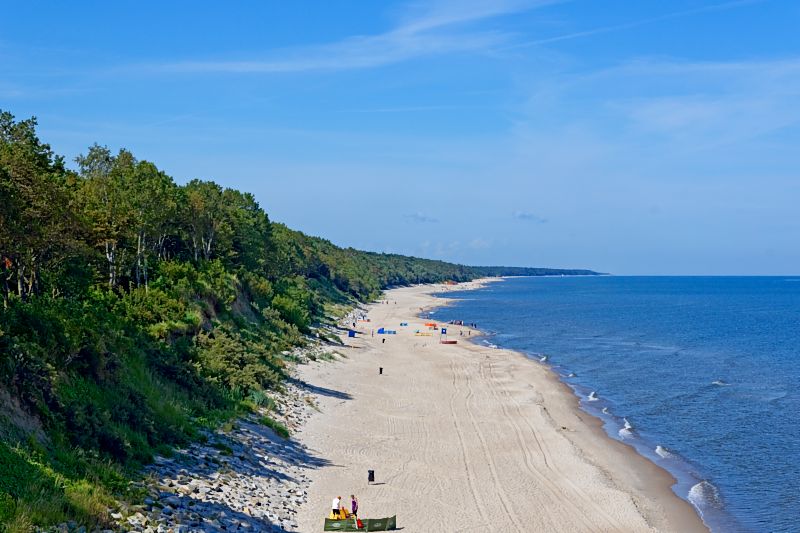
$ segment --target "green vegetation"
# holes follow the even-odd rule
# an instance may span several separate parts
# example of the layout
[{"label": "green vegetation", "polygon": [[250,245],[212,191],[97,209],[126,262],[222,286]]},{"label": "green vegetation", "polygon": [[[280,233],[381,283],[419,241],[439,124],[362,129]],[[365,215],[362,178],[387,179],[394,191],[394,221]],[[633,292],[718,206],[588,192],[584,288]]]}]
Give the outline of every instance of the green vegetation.
[{"label": "green vegetation", "polygon": [[[200,427],[218,427],[246,409],[273,406],[265,391],[280,389],[286,374],[288,349],[302,344],[316,323],[342,316],[353,303],[373,299],[387,286],[450,280],[461,281],[484,275],[562,273],[558,271],[484,269],[389,254],[377,254],[342,248],[272,222],[251,195],[197,179],[181,186],[150,162],[137,160],[128,150],[113,154],[97,144],[77,159],[78,171],[73,171],[37,136],[35,119],[18,121],[8,113],[0,113],[0,432],[0,522],[13,532],[70,520],[93,526],[105,524],[107,507],[121,498],[137,498],[127,490],[129,478],[156,453],[169,453],[171,447],[197,439]],[[271,418],[263,421],[285,438],[289,431]]]},{"label": "green vegetation", "polygon": [[281,423],[268,416],[264,416],[259,419],[259,421],[261,424],[270,428],[278,435],[283,438],[289,438],[289,430]]}]

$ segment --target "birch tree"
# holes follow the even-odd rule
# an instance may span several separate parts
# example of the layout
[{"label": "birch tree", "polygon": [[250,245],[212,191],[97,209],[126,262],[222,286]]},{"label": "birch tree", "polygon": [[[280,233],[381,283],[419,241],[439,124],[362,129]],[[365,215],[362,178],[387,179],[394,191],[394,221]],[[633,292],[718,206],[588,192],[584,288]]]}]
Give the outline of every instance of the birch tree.
[{"label": "birch tree", "polygon": [[80,168],[80,174],[84,180],[81,192],[85,203],[85,208],[93,226],[95,245],[102,250],[106,260],[107,270],[107,283],[110,288],[116,288],[123,270],[126,258],[125,238],[130,229],[130,201],[124,183],[124,174],[131,171],[136,159],[128,152],[122,149],[117,156],[113,156],[107,147],[94,144],[89,150],[87,154],[77,157],[76,161]]},{"label": "birch tree", "polygon": [[229,207],[226,203],[222,187],[211,181],[192,180],[185,187],[186,202],[185,223],[195,262],[201,259],[208,260],[218,256],[220,251],[227,250],[230,246],[232,234],[232,227]]},{"label": "birch tree", "polygon": [[135,164],[132,171],[124,181],[123,186],[129,199],[132,211],[131,221],[135,230],[135,258],[134,275],[137,286],[144,286],[147,290],[149,277],[149,265],[152,260],[163,258],[165,242],[177,229],[176,223],[178,219],[177,206],[177,188],[172,179],[150,162],[142,161]]}]

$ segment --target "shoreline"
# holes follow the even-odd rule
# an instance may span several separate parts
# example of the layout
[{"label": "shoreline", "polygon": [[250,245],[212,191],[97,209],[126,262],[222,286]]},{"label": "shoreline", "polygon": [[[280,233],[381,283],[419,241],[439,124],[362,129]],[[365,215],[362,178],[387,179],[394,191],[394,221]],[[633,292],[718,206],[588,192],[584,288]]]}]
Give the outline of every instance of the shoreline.
[{"label": "shoreline", "polygon": [[[703,483],[703,479],[688,473],[689,465],[681,458],[681,466],[684,470],[676,473],[661,465],[652,457],[647,454],[648,450],[643,442],[634,443],[615,438],[611,432],[606,428],[606,424],[622,426],[616,418],[621,418],[627,423],[625,417],[617,417],[605,411],[600,414],[593,412],[583,405],[584,397],[580,391],[581,387],[566,381],[567,375],[558,371],[549,361],[542,361],[538,359],[543,353],[528,352],[501,347],[487,340],[494,336],[496,332],[489,332],[478,329],[479,334],[468,339],[470,343],[480,346],[479,342],[485,341],[490,348],[501,349],[518,354],[526,359],[547,369],[558,383],[564,389],[564,393],[574,398],[576,410],[592,419],[592,424],[596,423],[599,432],[598,437],[607,439],[626,448],[632,453],[639,457],[644,459],[668,476],[670,482],[668,486],[670,493],[690,506],[708,532],[713,528],[707,523],[702,511],[689,500],[689,492],[695,487]],[[444,292],[456,292],[480,289],[493,282],[515,278],[520,276],[503,276],[476,280],[468,283],[475,285],[467,287],[448,287],[437,293],[431,293],[443,302],[441,306],[434,306],[425,311],[432,314],[439,309],[450,306],[452,301],[456,301],[440,294]],[[675,488],[683,484],[688,494],[682,497]],[[658,478],[662,477],[659,472]]]},{"label": "shoreline", "polygon": [[[615,446],[621,446],[625,448],[626,453],[635,455],[637,459],[643,459],[648,465],[642,465],[640,461],[631,461],[631,468],[643,468],[643,474],[652,478],[652,485],[639,485],[646,487],[652,498],[669,500],[670,494],[687,505],[701,522],[706,531],[710,531],[710,527],[706,524],[700,511],[691,502],[677,494],[672,488],[680,482],[674,474],[642,453],[632,444],[616,439],[605,430],[605,420],[581,406],[581,396],[575,387],[564,381],[563,376],[556,371],[549,362],[538,361],[533,354],[517,350],[501,347],[491,343],[489,347],[513,353],[546,369],[554,381],[554,386],[561,388],[565,394],[574,400],[574,410],[590,419],[583,422],[590,425],[597,438],[607,440]],[[441,291],[430,293],[437,299],[442,301],[442,305],[432,307],[425,311],[432,314],[439,309],[450,306],[454,300],[446,296],[446,292],[458,292],[480,289],[492,283],[515,277],[516,276],[504,276],[493,278],[484,278],[456,286],[450,286]],[[471,344],[480,346],[479,342],[489,338],[494,334],[478,329],[472,329],[479,334],[466,339]],[[680,503],[672,503],[671,507],[682,515],[686,511]],[[665,485],[669,494],[662,493]]]},{"label": "shoreline", "polygon": [[[398,525],[413,531],[432,530],[427,524],[439,524],[436,530],[457,531],[478,527],[526,531],[708,531],[692,505],[671,491],[676,478],[625,443],[613,439],[605,432],[602,420],[583,410],[573,390],[548,365],[538,364],[524,353],[479,345],[477,336],[455,346],[434,344],[435,337],[415,337],[409,332],[420,327],[418,315],[450,304],[446,292],[470,290],[501,279],[493,278],[451,286],[434,285],[389,290],[384,296],[397,304],[374,304],[368,307],[375,329],[405,320],[411,327],[398,330],[398,335],[361,337],[346,348],[347,357],[333,368],[331,363],[309,365],[298,369],[305,381],[340,394],[318,396],[323,415],[314,415],[298,436],[315,454],[340,466],[312,470],[308,502],[300,508],[298,519],[303,531],[319,529],[332,492],[357,491],[364,508],[398,516]],[[421,376],[407,375],[409,383],[404,384],[401,375],[389,379],[375,376],[376,356],[392,375],[412,369]],[[365,485],[365,467],[372,464],[386,486]],[[442,443],[431,438],[431,428],[440,429]],[[429,503],[422,511],[409,493]],[[458,502],[455,510],[448,502]]]}]

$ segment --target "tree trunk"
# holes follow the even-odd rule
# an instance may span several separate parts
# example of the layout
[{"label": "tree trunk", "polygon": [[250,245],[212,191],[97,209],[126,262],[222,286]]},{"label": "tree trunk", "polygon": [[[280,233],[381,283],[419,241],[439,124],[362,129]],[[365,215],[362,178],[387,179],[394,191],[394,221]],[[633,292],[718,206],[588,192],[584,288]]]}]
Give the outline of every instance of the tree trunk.
[{"label": "tree trunk", "polygon": [[165,246],[167,235],[165,234],[160,234],[156,242],[156,249],[155,251],[159,260],[166,260],[167,258],[165,250]]},{"label": "tree trunk", "polygon": [[214,234],[213,231],[210,231],[207,239],[203,236],[203,253],[206,260],[210,260],[212,251],[212,246],[214,238]]},{"label": "tree trunk", "polygon": [[116,255],[116,243],[110,241],[106,241],[105,244],[106,253],[106,257],[108,262],[108,273],[109,287],[113,289],[116,284],[116,267],[115,263]]},{"label": "tree trunk", "polygon": [[137,247],[136,270],[135,274],[136,280],[137,288],[141,286],[142,282],[143,268],[142,260],[143,254],[143,240],[142,231],[139,231],[137,237]]},{"label": "tree trunk", "polygon": [[10,291],[8,270],[5,271],[3,278],[3,308],[6,309],[8,308],[8,302]]},{"label": "tree trunk", "polygon": [[29,276],[27,280],[27,295],[35,294],[38,293],[38,270],[37,257],[35,254],[31,254],[30,261],[30,271]]},{"label": "tree trunk", "polygon": [[194,233],[192,236],[192,244],[193,246],[194,260],[196,264],[199,260],[199,248],[196,235]]},{"label": "tree trunk", "polygon": [[24,287],[23,283],[24,277],[24,266],[18,263],[17,270],[17,294],[20,299],[24,299]]}]

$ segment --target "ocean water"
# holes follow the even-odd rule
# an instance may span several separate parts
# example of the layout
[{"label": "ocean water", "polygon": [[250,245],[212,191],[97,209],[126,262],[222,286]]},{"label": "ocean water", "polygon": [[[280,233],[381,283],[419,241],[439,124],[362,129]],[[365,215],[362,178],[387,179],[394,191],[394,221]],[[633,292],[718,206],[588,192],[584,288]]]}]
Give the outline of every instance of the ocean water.
[{"label": "ocean water", "polygon": [[800,532],[800,277],[612,277],[511,278],[479,290],[446,294],[457,299],[454,305],[437,309],[434,316],[440,321],[464,319],[490,334],[479,342],[519,350],[553,368],[580,398],[582,407],[601,418],[609,435],[633,445],[638,451],[674,474],[679,481],[672,490],[696,506],[711,531]]}]

